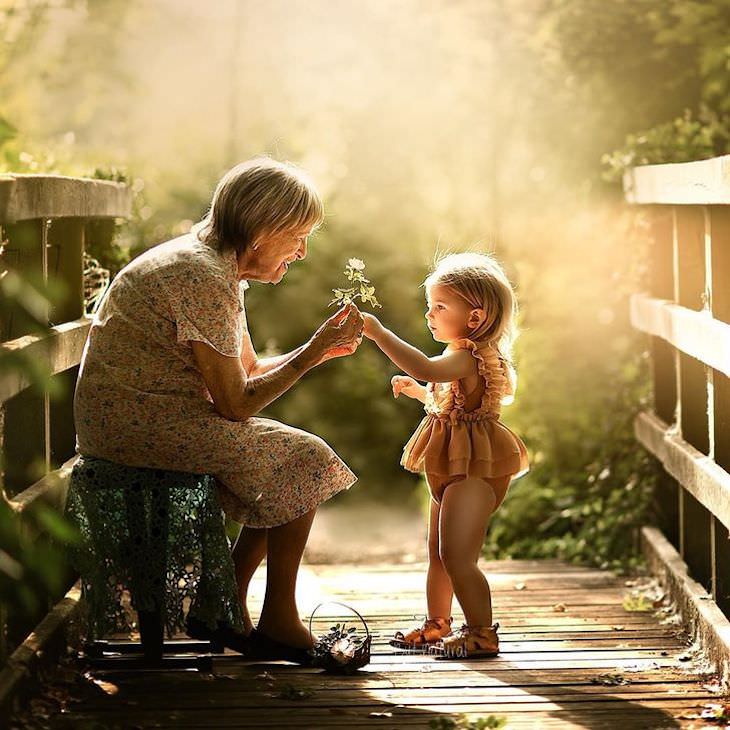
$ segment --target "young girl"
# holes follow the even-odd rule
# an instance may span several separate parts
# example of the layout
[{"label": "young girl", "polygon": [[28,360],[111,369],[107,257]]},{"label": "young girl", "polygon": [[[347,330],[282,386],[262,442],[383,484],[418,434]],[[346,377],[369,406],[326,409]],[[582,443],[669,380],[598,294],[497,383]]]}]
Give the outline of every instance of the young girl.
[{"label": "young girl", "polygon": [[[528,471],[527,453],[522,440],[499,421],[500,406],[512,398],[516,380],[508,357],[515,334],[516,301],[510,284],[497,261],[485,254],[453,254],[441,260],[425,282],[428,307],[425,317],[435,341],[448,344],[442,355],[429,358],[384,327],[375,316],[364,314],[364,333],[406,374],[392,378],[393,396],[402,394],[423,401],[427,414],[405,447],[401,464],[411,472],[425,471],[431,496],[428,540],[427,617],[422,625],[407,633],[397,632],[390,644],[403,648],[427,650],[450,657],[497,656],[498,650],[497,623],[493,626],[490,587],[477,565],[488,521],[505,497],[511,479]],[[467,623],[458,631],[451,633],[451,604],[455,593]]]}]

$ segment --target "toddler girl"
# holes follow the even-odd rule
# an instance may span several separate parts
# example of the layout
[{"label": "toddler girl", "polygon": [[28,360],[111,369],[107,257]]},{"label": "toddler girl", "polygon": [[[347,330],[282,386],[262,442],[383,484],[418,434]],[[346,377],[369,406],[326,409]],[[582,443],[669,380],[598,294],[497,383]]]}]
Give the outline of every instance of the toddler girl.
[{"label": "toddler girl", "polygon": [[[501,405],[511,400],[516,380],[509,358],[515,331],[516,300],[511,286],[499,264],[490,255],[451,254],[440,261],[425,282],[428,309],[425,316],[434,340],[448,344],[442,355],[429,358],[384,327],[377,318],[364,312],[364,332],[406,375],[392,378],[393,396],[403,395],[423,401],[427,414],[405,447],[401,464],[410,471],[425,472],[431,496],[428,538],[427,617],[422,625],[407,633],[397,632],[390,643],[401,648],[428,650],[450,657],[497,656],[498,650],[497,623],[493,626],[490,587],[477,565],[489,519],[505,497],[511,479],[528,471],[527,453],[522,440],[498,420]],[[467,622],[456,633],[451,631],[451,608],[454,592]]]}]

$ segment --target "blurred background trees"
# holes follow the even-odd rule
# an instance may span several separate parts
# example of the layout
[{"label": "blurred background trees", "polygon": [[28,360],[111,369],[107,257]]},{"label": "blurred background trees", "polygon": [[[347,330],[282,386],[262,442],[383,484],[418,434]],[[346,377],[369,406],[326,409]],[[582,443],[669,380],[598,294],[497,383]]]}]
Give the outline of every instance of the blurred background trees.
[{"label": "blurred background trees", "polygon": [[[629,164],[692,159],[728,152],[730,0],[472,0],[398,1],[226,0],[206,5],[191,0],[0,0],[0,170],[84,174],[127,180],[136,193],[135,216],[123,229],[114,250],[93,253],[115,271],[133,254],[187,230],[204,212],[219,174],[237,161],[261,153],[296,162],[311,172],[326,199],[328,221],[312,242],[309,258],[291,269],[283,287],[253,286],[246,296],[249,321],[258,351],[283,351],[303,342],[326,315],[331,288],[341,286],[343,265],[350,256],[364,259],[387,325],[431,355],[439,352],[424,326],[422,281],[436,252],[477,247],[496,251],[519,289],[523,332],[515,352],[521,382],[516,403],[505,411],[505,420],[524,435],[533,456],[533,471],[515,484],[490,533],[487,549],[494,555],[555,555],[614,566],[627,561],[651,491],[652,470],[631,436],[631,418],[646,393],[643,345],[628,325],[627,295],[642,287],[642,220],[621,204],[620,175]],[[269,408],[266,414],[324,436],[361,477],[360,486],[340,499],[418,500],[418,479],[398,467],[400,450],[422,415],[417,403],[392,400],[388,382],[395,369],[367,342],[353,358],[327,363]]]}]

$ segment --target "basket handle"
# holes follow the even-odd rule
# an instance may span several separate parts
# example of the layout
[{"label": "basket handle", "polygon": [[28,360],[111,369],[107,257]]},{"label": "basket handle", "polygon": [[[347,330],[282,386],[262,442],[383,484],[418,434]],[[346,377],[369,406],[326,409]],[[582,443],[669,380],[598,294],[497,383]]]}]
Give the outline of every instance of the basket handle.
[{"label": "basket handle", "polygon": [[341,602],[335,601],[325,601],[320,603],[319,603],[311,613],[308,627],[311,634],[312,630],[312,623],[316,613],[323,605],[338,605],[354,613],[360,620],[365,628],[367,640],[371,639],[371,635],[367,623],[363,617],[356,609]]}]

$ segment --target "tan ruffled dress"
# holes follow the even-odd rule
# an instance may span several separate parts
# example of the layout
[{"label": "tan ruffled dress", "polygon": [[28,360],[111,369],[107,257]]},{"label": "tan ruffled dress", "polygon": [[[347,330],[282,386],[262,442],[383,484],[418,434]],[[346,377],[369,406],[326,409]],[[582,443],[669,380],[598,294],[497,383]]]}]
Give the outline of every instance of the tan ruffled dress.
[{"label": "tan ruffled dress", "polygon": [[[409,471],[426,473],[444,479],[463,475],[480,478],[517,477],[529,470],[527,450],[522,440],[499,420],[503,398],[512,393],[506,363],[492,345],[484,345],[465,338],[449,343],[447,350],[468,349],[476,359],[481,382],[471,393],[465,393],[462,381],[443,383],[428,383],[425,405],[426,415],[404,448],[401,464]],[[478,397],[475,407],[473,400]]]}]

